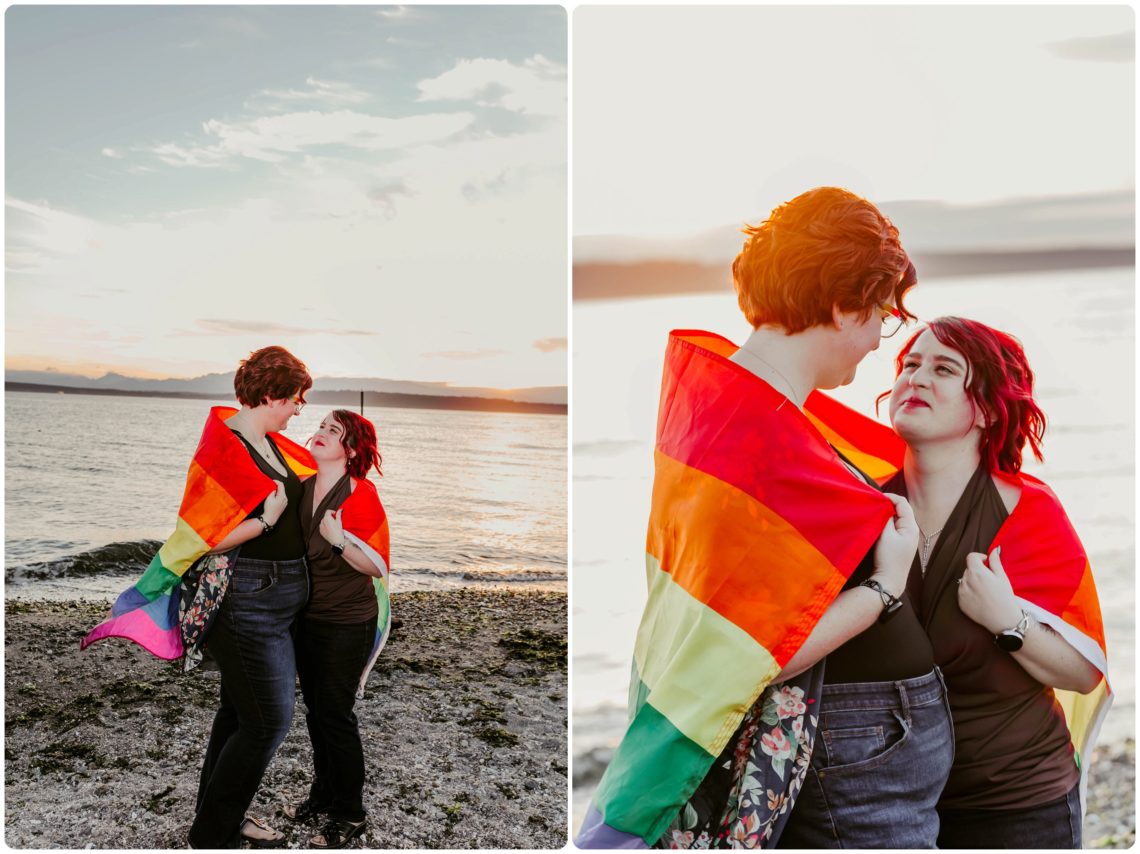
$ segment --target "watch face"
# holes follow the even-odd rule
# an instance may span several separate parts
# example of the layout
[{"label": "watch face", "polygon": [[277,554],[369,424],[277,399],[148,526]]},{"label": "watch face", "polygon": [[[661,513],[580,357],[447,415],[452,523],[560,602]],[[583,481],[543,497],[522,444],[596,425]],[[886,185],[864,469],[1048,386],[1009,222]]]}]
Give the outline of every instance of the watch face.
[{"label": "watch face", "polygon": [[995,641],[997,646],[1001,649],[1008,652],[1014,652],[1019,650],[1023,647],[1024,638],[1019,634],[1014,631],[1007,631],[996,636]]}]

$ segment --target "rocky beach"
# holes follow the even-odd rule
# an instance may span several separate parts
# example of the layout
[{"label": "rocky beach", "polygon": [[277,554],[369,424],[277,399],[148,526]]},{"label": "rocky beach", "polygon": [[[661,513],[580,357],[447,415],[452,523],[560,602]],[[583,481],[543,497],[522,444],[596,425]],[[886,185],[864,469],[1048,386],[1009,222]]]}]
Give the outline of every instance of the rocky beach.
[{"label": "rocky beach", "polygon": [[[351,845],[368,848],[562,848],[567,840],[566,594],[465,589],[393,595],[394,630],[356,709],[365,746],[368,831]],[[218,673],[200,670],[187,675],[124,640],[108,640],[80,653],[78,640],[107,612],[106,602],[8,601],[5,610],[5,842],[11,848],[183,849],[193,810],[199,768],[217,701]],[[287,834],[287,848],[305,848],[317,825],[289,825],[279,812],[282,805],[304,799],[310,778],[311,755],[300,696],[291,732],[271,764],[251,810]]]}]

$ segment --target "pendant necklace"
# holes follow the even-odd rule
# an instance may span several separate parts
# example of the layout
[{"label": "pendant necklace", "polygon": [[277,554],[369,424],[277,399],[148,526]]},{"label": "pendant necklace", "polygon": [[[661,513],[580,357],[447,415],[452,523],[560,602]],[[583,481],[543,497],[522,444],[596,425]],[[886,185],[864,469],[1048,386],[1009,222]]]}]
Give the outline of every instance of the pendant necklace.
[{"label": "pendant necklace", "polygon": [[789,397],[785,395],[786,400],[777,407],[776,412],[788,401],[799,396],[796,388],[786,376],[778,369],[754,351],[745,345],[740,348],[751,355],[778,375],[786,384],[789,389],[792,393],[793,397]]},{"label": "pendant necklace", "polygon": [[943,528],[929,535],[925,534],[919,526],[920,537],[922,541],[919,554],[921,571],[925,574],[929,560],[933,542],[944,529],[945,524]]}]

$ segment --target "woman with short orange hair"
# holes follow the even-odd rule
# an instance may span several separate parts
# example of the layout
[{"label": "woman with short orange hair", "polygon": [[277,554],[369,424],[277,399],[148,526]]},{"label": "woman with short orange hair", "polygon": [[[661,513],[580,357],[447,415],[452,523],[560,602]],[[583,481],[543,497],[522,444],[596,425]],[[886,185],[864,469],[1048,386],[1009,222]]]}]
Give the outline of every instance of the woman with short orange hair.
[{"label": "woman with short orange hair", "polygon": [[245,815],[270,760],[287,734],[293,717],[296,670],[291,629],[307,598],[309,585],[304,538],[299,517],[302,483],[273,438],[305,404],[304,395],[313,383],[304,364],[282,347],[272,346],[255,351],[239,365],[234,378],[235,394],[242,408],[224,422],[237,440],[233,453],[248,452],[234,462],[247,467],[251,461],[261,473],[277,483],[274,491],[210,551],[216,555],[238,549],[226,592],[206,635],[205,647],[221,669],[220,706],[214,720],[200,778],[195,817],[188,835],[194,848],[238,847],[243,838],[255,846],[276,846],[284,842],[284,835]]},{"label": "woman with short orange hair", "polygon": [[[909,317],[902,298],[917,279],[894,226],[872,203],[842,188],[820,187],[780,205],[759,226],[744,228],[748,239],[732,267],[739,305],[754,330],[740,348],[712,332],[674,331],[667,349],[658,424],[655,478],[646,558],[650,591],[635,650],[631,724],[604,776],[577,841],[580,847],[772,847],[778,843],[814,847],[932,847],[937,836],[936,802],[952,760],[952,736],[943,691],[924,632],[902,595],[919,536],[906,499],[886,495],[836,449],[802,410],[811,393],[850,383],[861,360]],[[808,767],[821,762],[835,774],[833,812],[816,788],[806,786]],[[884,822],[884,811],[907,812],[906,821]],[[848,786],[854,780],[875,791],[862,798]],[[804,843],[803,828],[831,835]]]}]

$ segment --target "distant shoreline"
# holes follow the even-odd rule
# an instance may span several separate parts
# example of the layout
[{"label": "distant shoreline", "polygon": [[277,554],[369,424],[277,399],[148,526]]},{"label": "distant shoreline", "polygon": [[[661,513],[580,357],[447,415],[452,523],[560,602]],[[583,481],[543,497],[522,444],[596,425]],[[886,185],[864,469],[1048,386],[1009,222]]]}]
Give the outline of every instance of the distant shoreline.
[{"label": "distant shoreline", "polygon": [[[478,397],[425,395],[390,392],[364,391],[365,406],[419,409],[432,409],[462,411],[480,411],[525,414],[568,415],[568,404],[540,403]],[[5,392],[20,392],[118,396],[129,397],[221,400],[221,395],[202,392],[177,392],[167,391],[102,389],[5,381]],[[345,390],[310,392],[306,396],[310,403],[339,405],[354,407],[360,405],[360,392]]]},{"label": "distant shoreline", "polygon": [[[731,258],[722,263],[713,264],[682,260],[656,260],[626,263],[597,262],[575,263],[573,271],[573,297],[575,301],[632,298],[732,291]],[[1064,249],[1033,251],[917,252],[912,255],[920,281],[947,277],[1124,267],[1135,265],[1135,247],[1101,248]]]}]

